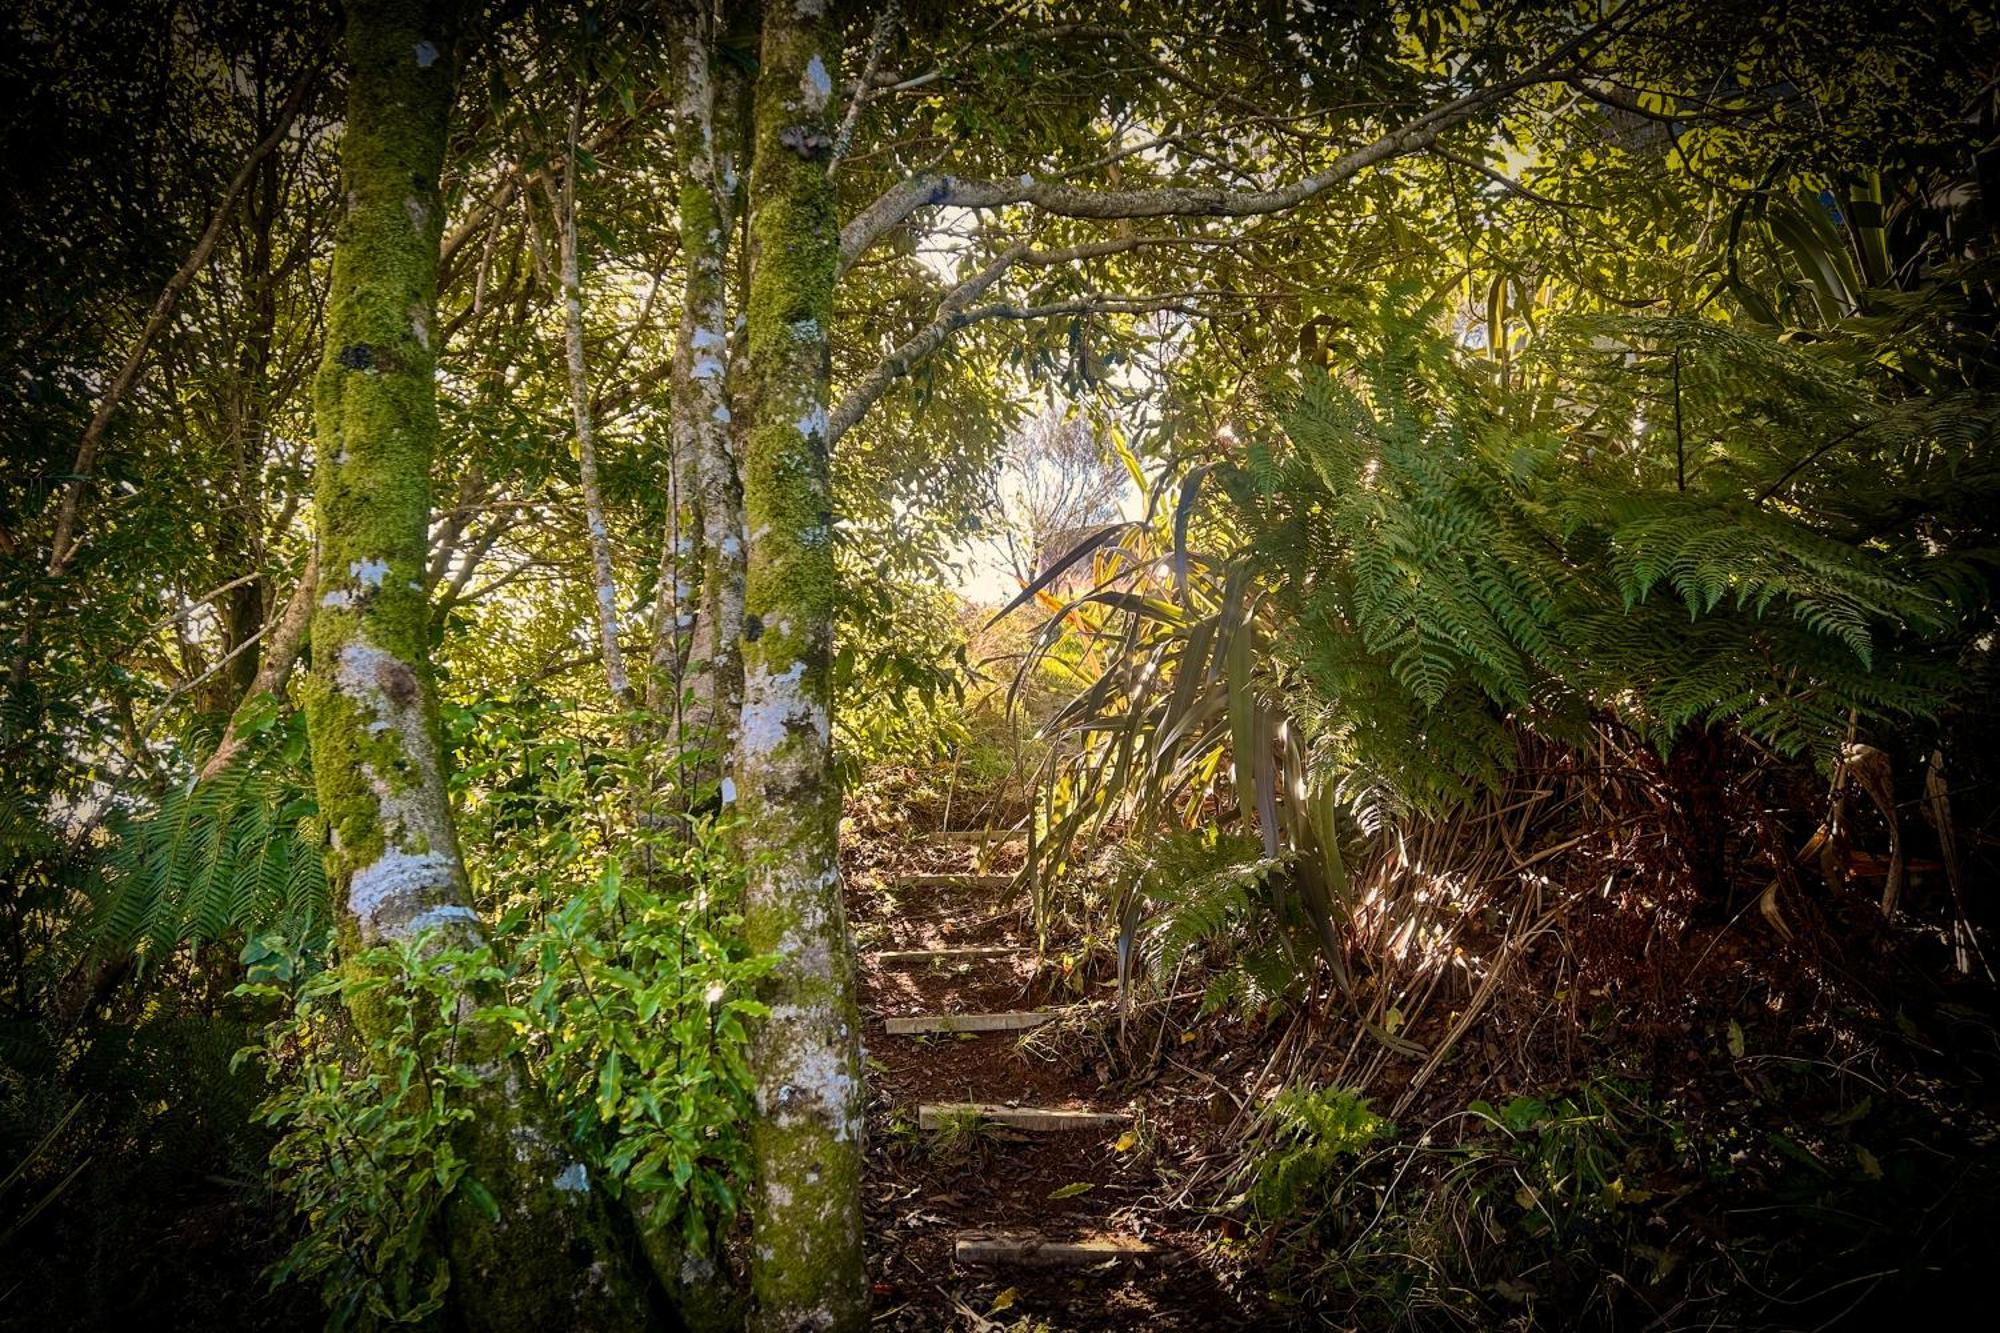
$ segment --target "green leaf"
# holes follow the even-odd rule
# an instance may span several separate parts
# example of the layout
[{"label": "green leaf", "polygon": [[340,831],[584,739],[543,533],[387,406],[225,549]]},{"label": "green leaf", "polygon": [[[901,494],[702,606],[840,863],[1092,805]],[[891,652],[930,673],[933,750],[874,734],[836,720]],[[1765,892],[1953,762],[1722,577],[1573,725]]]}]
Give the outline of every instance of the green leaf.
[{"label": "green leaf", "polygon": [[608,1122],[614,1119],[621,1099],[622,1087],[622,1060],[619,1052],[614,1049],[607,1056],[600,1070],[597,1104],[600,1117]]},{"label": "green leaf", "polygon": [[489,1221],[497,1222],[501,1216],[498,1202],[487,1188],[478,1180],[468,1174],[459,1178],[458,1187],[463,1190]]}]

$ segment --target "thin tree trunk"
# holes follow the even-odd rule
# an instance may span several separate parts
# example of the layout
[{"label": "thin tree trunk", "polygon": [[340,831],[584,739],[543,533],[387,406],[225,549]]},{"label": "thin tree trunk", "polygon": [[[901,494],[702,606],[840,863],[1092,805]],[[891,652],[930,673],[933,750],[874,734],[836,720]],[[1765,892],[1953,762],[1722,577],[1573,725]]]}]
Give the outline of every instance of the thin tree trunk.
[{"label": "thin tree trunk", "polygon": [[582,93],[580,88],[571,108],[565,165],[558,198],[559,256],[565,313],[565,347],[592,566],[594,596],[603,661],[614,705],[622,711],[632,707],[633,691],[619,642],[620,622],[613,565],[598,470],[585,356],[575,189],[577,166],[577,139],[582,110]]},{"label": "thin tree trunk", "polygon": [[[746,413],[739,410],[745,393],[742,323],[729,332],[730,363],[721,398],[703,418],[712,427],[701,436],[700,469],[705,545],[700,616],[713,628],[709,683],[713,702],[711,746],[723,756],[734,756],[743,701],[744,666],[743,657],[747,555],[740,463]],[[747,299],[743,260],[747,244],[730,245],[730,237],[740,235],[746,209],[748,169],[753,156],[751,80],[737,62],[718,61],[715,85],[717,149],[715,179],[724,249],[717,272],[719,312],[732,310],[728,294],[733,275],[738,305]],[[746,45],[755,37],[755,9],[731,10],[731,19],[749,29],[725,37]]]},{"label": "thin tree trunk", "polygon": [[[432,339],[442,206],[438,185],[453,94],[458,11],[452,0],[350,0],[348,42],[352,71],[342,157],[345,214],[335,243],[325,353],[315,387],[320,583],[307,714],[322,815],[331,833],[328,880],[342,912],[343,953],[433,930],[438,941],[470,945],[483,937],[469,898],[444,781],[436,702],[427,651],[430,623],[425,589],[430,466],[439,434]],[[497,1026],[466,1022],[460,1046],[481,1074],[459,1149],[499,1207],[493,1220],[461,1189],[448,1202],[443,1231],[456,1313],[464,1326],[485,1330],[641,1327],[646,1321],[646,1299],[627,1277],[601,1201],[590,1188],[570,1188],[580,1173],[554,1120]],[[351,1007],[357,1029],[376,1035],[388,1016],[363,999]]]},{"label": "thin tree trunk", "polygon": [[745,934],[752,949],[779,957],[763,991],[771,1012],[752,1042],[759,1115],[750,1130],[760,1189],[753,1204],[752,1265],[753,1327],[765,1330],[862,1329],[867,1322],[860,1205],[864,1094],[853,971],[837,858],[838,794],[830,769],[830,662],[835,592],[828,448],[829,330],[839,241],[834,195],[827,172],[834,130],[830,108],[838,50],[834,26],[816,0],[766,7],[754,115],[746,383],[751,419],[745,443],[743,482],[749,541],[744,642],[745,692],[736,757],[746,866]]},{"label": "thin tree trunk", "polygon": [[275,695],[282,690],[302,648],[313,614],[318,584],[317,550],[310,554],[296,586],[274,628],[265,636],[263,657],[256,674],[244,692],[229,719],[216,750],[199,771],[199,780],[207,780],[228,767],[245,743],[239,731],[253,703],[265,695]]},{"label": "thin tree trunk", "polygon": [[[218,568],[262,568],[265,554],[262,515],[264,461],[272,396],[270,374],[277,319],[277,275],[274,270],[273,232],[277,223],[281,181],[278,160],[268,153],[257,166],[254,187],[246,192],[242,213],[247,237],[240,276],[248,324],[239,352],[236,380],[225,389],[226,427],[232,463],[230,494],[221,517],[217,542]],[[275,600],[267,606],[265,581],[257,577],[233,589],[223,610],[224,652],[235,652],[264,630],[265,624],[278,610]],[[238,707],[254,691],[269,644],[252,645],[233,660],[230,671],[219,680],[220,709]],[[258,125],[265,124],[264,87],[269,45],[260,48],[257,56]]]},{"label": "thin tree trunk", "polygon": [[[732,748],[741,695],[741,648],[744,555],[740,524],[736,462],[731,452],[732,422],[727,271],[734,220],[741,77],[730,62],[716,60],[715,21],[710,7],[697,1],[684,5],[678,33],[680,74],[675,145],[685,292],[672,372],[672,431],[676,501],[670,562],[663,562],[656,650],[656,681],[692,685],[692,709],[680,722],[678,742],[685,748],[720,757]],[[690,777],[715,777],[717,764],[709,761]]]}]

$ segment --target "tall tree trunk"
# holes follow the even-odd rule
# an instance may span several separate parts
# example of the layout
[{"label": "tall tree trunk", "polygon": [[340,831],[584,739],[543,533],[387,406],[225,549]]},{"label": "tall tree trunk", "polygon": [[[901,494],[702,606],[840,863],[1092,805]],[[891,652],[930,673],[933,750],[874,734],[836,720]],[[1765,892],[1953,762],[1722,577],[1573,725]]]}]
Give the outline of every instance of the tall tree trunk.
[{"label": "tall tree trunk", "polygon": [[635,699],[619,641],[620,623],[613,562],[599,477],[585,354],[576,204],[577,142],[584,97],[580,87],[572,104],[560,190],[555,193],[558,216],[560,279],[564,295],[566,356],[592,570],[592,580],[603,662],[614,707],[628,711]]},{"label": "tall tree trunk", "polygon": [[[255,185],[245,193],[243,210],[244,250],[241,279],[247,327],[238,354],[236,378],[227,390],[225,424],[232,463],[229,492],[217,542],[218,569],[261,568],[264,559],[263,476],[272,398],[270,371],[277,324],[277,275],[274,271],[273,232],[277,222],[281,180],[277,156],[268,154],[257,164]],[[261,577],[235,587],[223,607],[223,652],[236,654],[220,681],[221,709],[233,708],[251,692],[268,646],[250,642],[280,608],[266,605],[265,582]],[[263,126],[268,42],[257,52],[258,124]]]},{"label": "tall tree trunk", "polygon": [[[331,834],[329,882],[342,909],[342,949],[348,953],[433,929],[441,942],[475,944],[482,929],[471,907],[445,787],[435,698],[427,654],[429,620],[425,589],[430,464],[439,433],[432,339],[442,206],[438,185],[453,94],[458,13],[452,0],[350,0],[347,43],[352,69],[342,156],[345,213],[335,244],[325,351],[315,387],[320,594],[312,625],[314,667],[306,705],[320,805]],[[460,1151],[500,1207],[493,1221],[461,1189],[446,1208],[445,1237],[453,1301],[465,1325],[482,1330],[642,1327],[647,1304],[627,1277],[595,1192],[571,1187],[579,1174],[557,1125],[497,1028],[468,1023],[463,1047],[482,1074]],[[363,1034],[378,1033],[388,1016],[364,1001],[352,1010]]]},{"label": "tall tree trunk", "polygon": [[852,963],[837,860],[838,795],[830,770],[830,664],[835,588],[828,448],[829,333],[839,229],[827,166],[833,141],[830,107],[837,50],[835,31],[819,0],[766,5],[754,111],[755,143],[750,189],[751,276],[747,304],[746,385],[750,415],[742,480],[749,541],[744,642],[745,690],[736,758],[747,872],[745,931],[750,946],[780,958],[764,989],[772,1016],[759,1026],[753,1047],[759,1114],[750,1134],[759,1180],[752,1234],[753,1327],[766,1330],[859,1329],[867,1324],[860,1205],[864,1092]]},{"label": "tall tree trunk", "polygon": [[[676,501],[672,578],[663,575],[661,606],[673,608],[656,641],[656,680],[679,685],[682,664],[692,691],[692,707],[680,724],[680,744],[721,757],[732,748],[741,698],[744,555],[730,397],[727,271],[735,218],[740,127],[741,73],[717,54],[717,21],[711,4],[686,0],[676,34],[679,87],[674,145],[685,291],[672,374],[672,431]],[[713,776],[718,765],[710,762],[692,776]]]}]

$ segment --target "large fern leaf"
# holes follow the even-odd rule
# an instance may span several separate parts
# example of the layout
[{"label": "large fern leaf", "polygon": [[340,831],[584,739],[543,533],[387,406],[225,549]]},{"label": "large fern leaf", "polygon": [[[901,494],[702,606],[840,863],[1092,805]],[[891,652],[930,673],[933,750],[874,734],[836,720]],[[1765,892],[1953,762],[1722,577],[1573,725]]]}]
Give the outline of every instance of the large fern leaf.
[{"label": "large fern leaf", "polygon": [[306,949],[318,946],[331,922],[321,853],[310,833],[314,806],[297,779],[244,761],[205,781],[171,791],[154,808],[117,819],[91,893],[95,903],[83,926],[96,950],[157,959],[184,945],[221,942],[274,931]]}]

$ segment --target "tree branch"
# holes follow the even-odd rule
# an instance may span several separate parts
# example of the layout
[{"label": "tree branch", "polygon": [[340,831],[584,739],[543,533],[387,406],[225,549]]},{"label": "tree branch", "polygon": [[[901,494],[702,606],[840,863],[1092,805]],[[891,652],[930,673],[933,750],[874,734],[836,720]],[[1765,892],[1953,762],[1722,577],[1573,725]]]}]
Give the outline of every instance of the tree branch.
[{"label": "tree branch", "polygon": [[[889,354],[841,402],[831,416],[829,447],[857,422],[891,384],[938,347],[956,330],[979,320],[995,318],[1029,318],[1086,311],[1109,313],[1141,312],[1098,303],[1072,309],[1070,303],[1023,308],[1001,304],[968,310],[970,303],[987,292],[1007,271],[1020,266],[1045,268],[1160,246],[1189,245],[1235,245],[1235,238],[1199,236],[1127,236],[1048,251],[1035,251],[1023,242],[1009,247],[983,268],[946,294],[928,325]],[[1094,302],[1174,300],[1179,298],[1107,298],[1100,296],[1087,299]],[[1170,308],[1166,306],[1146,306],[1146,310]]]},{"label": "tree branch", "polygon": [[226,724],[218,747],[199,771],[198,780],[207,780],[226,768],[245,743],[238,732],[249,705],[262,695],[280,693],[298,658],[314,611],[318,585],[318,553],[316,547],[308,556],[295,590],[269,634],[266,650],[255,677]]},{"label": "tree branch", "polygon": [[855,82],[849,105],[836,134],[827,167],[829,177],[834,175],[851,145],[859,120],[872,91],[872,84],[900,15],[900,0],[887,0],[873,25],[862,72]]},{"label": "tree branch", "polygon": [[1324,170],[1286,186],[1265,190],[1232,190],[1214,187],[1173,187],[1131,190],[1090,190],[1024,175],[1014,182],[971,181],[940,173],[919,173],[890,187],[841,229],[840,269],[843,273],[888,232],[922,207],[947,206],[981,209],[1026,203],[1058,216],[1095,219],[1183,216],[1256,216],[1290,210],[1379,163],[1433,146],[1440,136],[1492,104],[1533,85],[1571,81],[1577,72],[1561,66],[1611,29],[1608,22],[1594,25],[1526,73],[1480,88],[1443,103],[1333,161]]},{"label": "tree branch", "polygon": [[564,300],[565,350],[594,593],[604,667],[614,707],[623,710],[632,706],[634,694],[619,641],[620,630],[617,591],[598,468],[585,354],[579,254],[576,185],[579,128],[584,104],[584,88],[579,84],[573,97],[566,141],[566,156],[559,189],[546,186],[558,210],[560,280]]},{"label": "tree branch", "polygon": [[[559,168],[551,163],[525,175],[511,168],[494,191],[471,209],[463,220],[444,237],[440,244],[439,289],[444,291],[456,276],[452,266],[459,251],[498,213],[505,208],[528,186],[546,188],[553,183]],[[652,94],[638,104],[636,115],[621,118],[602,127],[597,134],[581,142],[582,149],[594,156],[611,146],[628,131],[645,120],[657,101],[659,94]]]},{"label": "tree branch", "polygon": [[1002,302],[971,308],[941,309],[937,319],[892,351],[850,390],[830,416],[828,447],[834,446],[898,380],[908,374],[915,364],[942,346],[954,332],[973,324],[995,319],[1022,320],[1091,313],[1147,313],[1176,312],[1193,316],[1206,313],[1199,307],[1188,304],[1185,295],[1142,297],[1098,293],[1029,307]]},{"label": "tree branch", "polygon": [[1528,201],[1552,208],[1565,209],[1581,207],[1580,203],[1557,200],[1536,191],[1476,160],[1434,146],[1431,151],[1439,158],[1472,171],[1499,185],[1510,194]]},{"label": "tree branch", "polygon": [[51,577],[63,573],[76,549],[75,526],[82,488],[92,474],[99,445],[115,410],[136,383],[152,343],[169,322],[179,298],[207,262],[243,194],[260,164],[284,140],[319,78],[325,62],[317,57],[299,76],[280,107],[274,125],[252,149],[233,176],[192,251],[159,293],[144,325],[86,427],[59,508],[47,569]]},{"label": "tree branch", "polygon": [[1755,504],[1760,506],[1772,499],[1806,468],[1835,449],[1852,440],[1879,423],[1879,419],[1871,418],[1837,434],[1791,464],[1780,476],[1761,491],[1756,498]]}]

